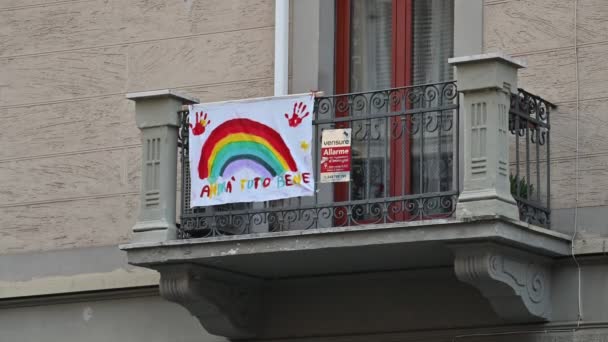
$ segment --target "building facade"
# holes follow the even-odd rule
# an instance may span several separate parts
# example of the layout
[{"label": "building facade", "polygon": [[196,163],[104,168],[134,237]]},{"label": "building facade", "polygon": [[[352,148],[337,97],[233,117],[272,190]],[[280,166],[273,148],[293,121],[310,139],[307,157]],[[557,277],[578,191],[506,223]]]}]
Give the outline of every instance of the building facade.
[{"label": "building facade", "polygon": [[[146,209],[146,140],[158,126],[175,135],[182,126],[181,104],[272,96],[275,83],[275,2],[262,0],[90,1],[0,0],[0,262],[0,341],[223,341],[227,339],[331,341],[472,341],[551,340],[602,341],[608,338],[608,283],[606,191],[608,187],[605,112],[608,105],[608,69],[602,61],[608,39],[605,32],[608,4],[601,0],[311,0],[289,2],[288,77],[289,93],[324,92],[317,100],[317,131],[345,121],[362,135],[354,146],[352,181],[346,185],[321,186],[313,204],[286,202],[198,211],[184,209],[180,153],[185,141],[172,139],[172,155],[158,160],[164,186],[158,201],[176,208],[176,215]],[[545,99],[534,112],[516,105],[530,93]],[[252,221],[256,216],[264,223],[225,226],[220,219]],[[152,128],[141,118],[159,119]],[[383,95],[382,110],[372,104]],[[366,98],[365,107],[357,107],[357,98]]]}]

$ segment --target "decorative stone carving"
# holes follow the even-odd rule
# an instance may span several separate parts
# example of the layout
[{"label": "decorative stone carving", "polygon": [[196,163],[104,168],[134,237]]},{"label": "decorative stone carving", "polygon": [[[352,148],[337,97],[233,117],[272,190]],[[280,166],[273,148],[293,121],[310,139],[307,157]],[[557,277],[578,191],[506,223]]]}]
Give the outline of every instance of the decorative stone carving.
[{"label": "decorative stone carving", "polygon": [[198,318],[200,322],[209,333],[235,339],[256,337],[261,322],[262,280],[237,274],[213,269],[193,264],[181,264],[163,267],[158,269],[161,274],[160,287],[160,295],[170,301],[176,302],[189,310],[192,315]]},{"label": "decorative stone carving", "polygon": [[487,104],[483,101],[482,103],[472,104],[470,113],[472,122],[471,135],[471,172],[472,176],[477,178],[484,177],[487,172],[487,153],[486,149],[487,143]]},{"label": "decorative stone carving", "polygon": [[550,319],[551,312],[550,297],[551,288],[550,269],[548,261],[535,255],[511,248],[490,243],[481,243],[452,246],[455,253],[455,273],[458,279],[474,286],[489,300],[496,313],[507,320],[515,322],[536,321],[545,321]]}]

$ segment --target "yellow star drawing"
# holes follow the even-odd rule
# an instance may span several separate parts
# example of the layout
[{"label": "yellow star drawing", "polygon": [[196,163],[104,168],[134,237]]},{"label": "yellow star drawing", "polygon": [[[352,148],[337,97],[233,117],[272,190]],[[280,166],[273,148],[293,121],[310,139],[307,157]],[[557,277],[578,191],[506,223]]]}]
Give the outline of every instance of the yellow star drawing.
[{"label": "yellow star drawing", "polygon": [[301,141],[300,146],[303,150],[307,150],[309,147],[309,143],[305,141]]}]

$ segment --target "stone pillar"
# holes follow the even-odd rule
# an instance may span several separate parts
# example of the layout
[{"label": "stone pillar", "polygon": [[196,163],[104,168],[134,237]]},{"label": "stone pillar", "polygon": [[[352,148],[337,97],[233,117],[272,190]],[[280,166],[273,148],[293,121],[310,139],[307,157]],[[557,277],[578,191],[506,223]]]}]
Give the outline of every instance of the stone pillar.
[{"label": "stone pillar", "polygon": [[487,216],[502,216],[514,219],[519,219],[518,207],[510,193],[509,172],[509,140],[508,123],[511,93],[517,93],[517,75],[518,69],[526,66],[520,62],[500,53],[492,53],[450,59],[449,63],[456,67],[457,83],[461,95],[461,117],[463,121],[464,130],[460,135],[460,140],[464,147],[464,175],[463,190],[459,197],[456,209],[456,217],[461,218]]},{"label": "stone pillar", "polygon": [[168,89],[127,94],[127,98],[135,102],[136,122],[142,133],[142,158],[140,200],[140,210],[138,218],[133,230],[132,242],[156,242],[176,239],[176,223],[177,143],[179,123],[178,112],[182,105],[198,103],[196,99]]}]

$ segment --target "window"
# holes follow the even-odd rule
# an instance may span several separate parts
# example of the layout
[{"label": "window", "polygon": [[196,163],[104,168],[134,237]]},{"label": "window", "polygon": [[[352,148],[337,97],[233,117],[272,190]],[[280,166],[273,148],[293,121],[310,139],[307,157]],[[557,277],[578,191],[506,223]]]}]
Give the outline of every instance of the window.
[{"label": "window", "polygon": [[[446,62],[453,54],[454,0],[336,0],[336,45],[335,58],[336,81],[335,88],[337,94],[380,90],[390,88],[447,81],[453,78],[452,67]],[[387,196],[399,196],[411,194],[444,191],[452,188],[452,151],[453,137],[444,130],[428,131],[421,129],[417,131],[412,128],[429,122],[428,113],[420,117],[412,116],[411,121],[407,122],[409,133],[397,139],[392,139],[386,134],[378,134],[376,143],[366,135],[367,140],[357,139],[357,131],[364,130],[369,134],[376,132],[387,132],[387,120],[371,121],[367,128],[358,127],[357,121],[353,121],[353,142],[352,181],[348,184],[335,184],[335,201],[372,199]],[[413,103],[409,107],[414,109],[419,104]],[[359,114],[351,111],[348,115],[355,116]]]}]

